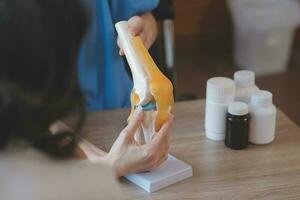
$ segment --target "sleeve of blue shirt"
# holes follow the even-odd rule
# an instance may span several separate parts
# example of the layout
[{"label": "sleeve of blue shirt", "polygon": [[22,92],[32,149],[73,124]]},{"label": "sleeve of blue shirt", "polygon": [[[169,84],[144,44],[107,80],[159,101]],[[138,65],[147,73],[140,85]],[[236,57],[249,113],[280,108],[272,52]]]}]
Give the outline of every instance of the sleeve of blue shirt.
[{"label": "sleeve of blue shirt", "polygon": [[111,0],[112,10],[114,15],[114,19],[117,21],[123,20],[127,20],[131,17],[135,15],[139,15],[141,14],[152,10],[158,5],[159,1],[160,0],[120,0]]},{"label": "sleeve of blue shirt", "polygon": [[88,111],[95,111],[105,109],[110,109],[124,107],[128,107],[130,104],[130,94],[132,86],[132,82],[125,70],[123,58],[119,56],[117,44],[116,42],[117,36],[114,26],[115,23],[122,20],[127,20],[132,16],[141,14],[153,10],[158,4],[158,0],[85,0],[89,3],[89,8],[92,17],[89,31],[82,45],[78,63],[78,69],[80,84],[84,95],[86,99],[86,106]]}]

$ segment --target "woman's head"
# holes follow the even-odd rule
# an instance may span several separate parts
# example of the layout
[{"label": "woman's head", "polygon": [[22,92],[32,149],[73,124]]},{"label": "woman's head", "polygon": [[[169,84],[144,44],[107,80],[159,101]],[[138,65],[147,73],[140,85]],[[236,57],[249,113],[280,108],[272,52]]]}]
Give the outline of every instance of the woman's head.
[{"label": "woman's head", "polygon": [[83,110],[83,100],[78,83],[76,65],[80,44],[85,32],[87,24],[86,16],[80,4],[80,0],[0,0],[0,119],[0,147],[4,148],[7,143],[12,139],[19,138],[26,140],[38,148],[54,156],[59,157],[69,156],[72,152],[75,143],[73,138],[70,134],[66,133],[54,136],[48,133],[48,128],[51,123],[60,118],[64,117],[74,111]]}]

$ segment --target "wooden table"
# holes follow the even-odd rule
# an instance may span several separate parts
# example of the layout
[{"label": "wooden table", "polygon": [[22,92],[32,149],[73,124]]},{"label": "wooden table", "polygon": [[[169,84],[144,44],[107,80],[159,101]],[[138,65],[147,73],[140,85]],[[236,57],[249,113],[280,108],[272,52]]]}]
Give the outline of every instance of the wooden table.
[{"label": "wooden table", "polygon": [[[191,178],[151,194],[145,192],[136,186],[123,179],[120,181],[124,196],[131,200],[137,199],[182,200],[187,199],[212,200],[216,199],[229,200],[235,200],[260,199],[264,200],[285,199],[300,199],[300,128],[294,123],[284,114],[280,111],[278,112],[277,129],[277,134],[275,142],[269,145],[261,146],[250,145],[248,149],[239,151],[231,150],[225,147],[223,142],[216,142],[206,139],[204,132],[204,114],[205,102],[203,101],[196,101],[177,103],[175,107],[175,118],[171,140],[171,154],[193,166],[194,172],[194,176]],[[120,131],[125,125],[129,110],[116,110],[96,113],[91,113],[88,117],[84,130],[87,140],[101,148],[108,150]]]}]

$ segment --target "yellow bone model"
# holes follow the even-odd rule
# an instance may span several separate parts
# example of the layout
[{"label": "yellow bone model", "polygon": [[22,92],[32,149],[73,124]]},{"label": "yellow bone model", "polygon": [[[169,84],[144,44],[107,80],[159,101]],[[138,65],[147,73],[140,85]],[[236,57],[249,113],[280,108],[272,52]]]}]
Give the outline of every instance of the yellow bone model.
[{"label": "yellow bone model", "polygon": [[116,28],[119,35],[121,45],[124,50],[127,59],[133,76],[134,87],[131,94],[132,114],[137,106],[144,106],[152,102],[156,103],[156,114],[154,119],[155,131],[157,132],[166,121],[171,111],[173,102],[173,85],[160,71],[153,60],[148,51],[145,47],[140,37],[133,37],[129,34],[128,29],[128,24],[125,20],[116,24]]},{"label": "yellow bone model", "polygon": [[146,72],[149,79],[149,83],[150,91],[156,103],[157,111],[155,126],[156,131],[160,129],[167,119],[171,110],[171,106],[173,102],[173,88],[172,84],[169,79],[166,78],[160,71],[145,47],[140,37],[133,37],[132,42],[134,47],[137,51],[137,54],[140,59],[142,66]]}]

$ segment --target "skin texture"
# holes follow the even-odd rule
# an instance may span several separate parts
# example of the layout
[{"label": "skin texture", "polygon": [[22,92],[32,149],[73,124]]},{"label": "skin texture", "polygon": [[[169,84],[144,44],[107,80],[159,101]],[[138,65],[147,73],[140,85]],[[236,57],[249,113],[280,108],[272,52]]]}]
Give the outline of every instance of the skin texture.
[{"label": "skin texture", "polygon": [[[93,160],[93,163],[98,163],[102,164],[109,165],[115,170],[116,177],[120,177],[126,175],[130,173],[136,173],[141,172],[150,171],[154,169],[163,163],[167,158],[169,147],[169,141],[171,125],[173,121],[173,117],[174,116],[170,115],[166,122],[162,127],[157,135],[153,139],[151,142],[142,145],[137,143],[134,138],[137,129],[141,127],[141,124],[144,118],[144,114],[142,110],[138,109],[133,115],[132,119],[126,128],[122,130],[119,136],[114,143],[109,153],[99,157],[95,160]],[[58,121],[49,128],[53,134],[61,132],[63,130],[72,130],[66,125],[62,121]],[[85,159],[87,158],[83,150],[82,151],[79,146],[75,151],[77,159]]]},{"label": "skin texture", "polygon": [[173,119],[173,116],[170,116],[167,121],[162,127],[159,132],[159,134],[156,134],[152,141],[146,144],[141,145],[136,142],[134,138],[135,133],[140,127],[143,120],[143,111],[138,109],[129,124],[120,134],[120,135],[115,142],[106,158],[111,165],[115,168],[116,174],[119,177],[125,175],[129,173],[136,173],[141,172],[150,171],[156,168],[162,164],[167,158],[169,147],[169,142],[170,130]]},{"label": "skin texture", "polygon": [[[130,33],[134,36],[140,36],[146,48],[148,49],[152,46],[156,39],[158,34],[158,29],[156,21],[152,14],[149,12],[139,16],[135,16],[131,18],[128,20],[129,28]],[[124,55],[124,51],[120,47],[120,49],[119,53],[122,57]],[[120,42],[118,38],[118,46],[121,47]]]}]

